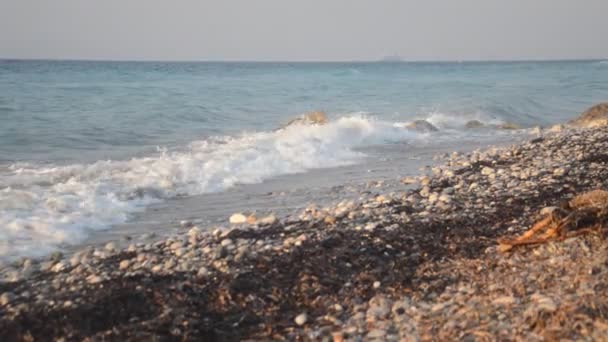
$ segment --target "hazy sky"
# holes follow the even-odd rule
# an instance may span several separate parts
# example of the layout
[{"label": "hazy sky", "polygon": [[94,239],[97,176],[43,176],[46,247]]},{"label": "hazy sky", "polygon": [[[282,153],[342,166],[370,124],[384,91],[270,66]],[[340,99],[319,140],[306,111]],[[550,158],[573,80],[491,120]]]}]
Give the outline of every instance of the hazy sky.
[{"label": "hazy sky", "polygon": [[608,0],[314,0],[174,0],[0,0],[0,58],[42,58],[160,60],[369,60],[396,53],[409,60],[608,58]]}]

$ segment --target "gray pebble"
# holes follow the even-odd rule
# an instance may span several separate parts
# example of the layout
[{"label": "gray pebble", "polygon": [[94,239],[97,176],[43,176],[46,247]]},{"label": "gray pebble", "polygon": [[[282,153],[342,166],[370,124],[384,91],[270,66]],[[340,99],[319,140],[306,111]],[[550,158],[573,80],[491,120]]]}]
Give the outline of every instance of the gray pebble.
[{"label": "gray pebble", "polygon": [[209,275],[209,272],[207,268],[206,267],[202,267],[198,270],[197,275],[200,276],[205,276]]}]

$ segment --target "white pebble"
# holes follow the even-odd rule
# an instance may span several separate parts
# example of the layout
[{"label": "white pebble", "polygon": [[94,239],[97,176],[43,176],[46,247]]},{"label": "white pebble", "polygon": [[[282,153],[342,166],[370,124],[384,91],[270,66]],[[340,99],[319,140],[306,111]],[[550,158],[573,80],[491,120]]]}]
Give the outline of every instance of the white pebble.
[{"label": "white pebble", "polygon": [[106,250],[111,252],[116,250],[117,248],[115,243],[114,242],[110,242],[106,244],[105,247]]},{"label": "white pebble", "polygon": [[55,272],[60,272],[66,269],[68,266],[67,262],[63,261],[57,263],[52,267],[52,271]]},{"label": "white pebble", "polygon": [[557,207],[553,206],[548,206],[550,207],[545,207],[540,210],[540,215],[544,215],[543,216],[552,214],[554,211],[558,209]]},{"label": "white pebble", "polygon": [[99,283],[103,281],[103,278],[97,275],[91,275],[86,278],[86,281],[91,284],[95,284]]},{"label": "white pebble", "polygon": [[221,241],[221,246],[226,247],[226,246],[233,245],[233,241],[230,239],[225,239]]},{"label": "white pebble", "polygon": [[567,171],[563,168],[558,168],[554,170],[553,173],[556,176],[563,176],[566,172]]},{"label": "white pebble", "polygon": [[242,224],[247,222],[247,217],[240,213],[236,213],[231,216],[230,215],[229,222],[232,224]]},{"label": "white pebble", "polygon": [[198,227],[194,226],[188,231],[187,235],[191,237],[193,236],[197,236],[201,231]]},{"label": "white pebble", "polygon": [[296,316],[294,320],[297,325],[303,325],[306,323],[308,318],[306,313],[299,314],[301,315]]},{"label": "white pebble", "polygon": [[481,170],[481,174],[483,175],[487,175],[486,176],[490,175],[494,173],[494,169],[493,169],[489,167],[485,167]]}]

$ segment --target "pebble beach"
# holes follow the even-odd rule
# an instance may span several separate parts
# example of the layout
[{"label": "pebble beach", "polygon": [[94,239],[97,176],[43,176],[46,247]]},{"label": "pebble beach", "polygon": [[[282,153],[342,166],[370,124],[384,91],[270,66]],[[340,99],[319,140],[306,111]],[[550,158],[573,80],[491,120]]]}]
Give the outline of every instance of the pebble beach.
[{"label": "pebble beach", "polygon": [[495,147],[464,154],[457,152],[439,155],[436,162],[418,176],[398,179],[408,190],[365,191],[358,200],[345,200],[328,207],[310,206],[297,215],[253,217],[245,211],[227,218],[224,227],[199,227],[188,221],[181,222],[188,232],[151,242],[135,242],[125,247],[110,243],[101,247],[88,247],[68,256],[57,253],[43,260],[23,259],[2,267],[0,289],[0,340],[78,340],[101,341],[229,340],[410,341],[456,340],[475,341],[511,340],[540,341],[565,340],[599,341],[608,339],[608,245],[602,231],[531,246],[518,246],[507,252],[498,251],[497,239],[521,234],[540,218],[542,212],[589,190],[608,189],[608,127],[577,128],[558,125],[550,129],[537,129],[528,141],[513,146]]}]

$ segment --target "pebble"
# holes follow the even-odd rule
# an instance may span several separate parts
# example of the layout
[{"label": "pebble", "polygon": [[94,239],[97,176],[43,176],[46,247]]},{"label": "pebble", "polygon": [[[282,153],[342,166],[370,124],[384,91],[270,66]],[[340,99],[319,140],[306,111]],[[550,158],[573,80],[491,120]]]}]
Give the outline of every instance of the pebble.
[{"label": "pebble", "polygon": [[277,220],[276,216],[271,214],[263,218],[259,219],[257,223],[261,225],[271,225],[277,222]]},{"label": "pebble", "polygon": [[434,313],[442,311],[451,303],[447,302],[441,302],[436,304],[431,307],[431,311]]},{"label": "pebble", "polygon": [[332,332],[332,338],[333,342],[343,342],[344,340],[344,333],[342,331],[338,331],[336,332]]},{"label": "pebble", "polygon": [[489,167],[485,167],[481,170],[481,174],[487,176],[492,175],[490,174],[494,174],[495,170]]},{"label": "pebble", "polygon": [[204,266],[200,268],[199,269],[197,273],[198,276],[208,276],[209,274],[209,270],[205,267]]},{"label": "pebble", "polygon": [[367,339],[381,339],[385,337],[386,335],[386,331],[384,330],[378,329],[374,329],[370,331],[369,331],[366,336]]},{"label": "pebble", "polygon": [[219,246],[213,252],[213,259],[215,259],[215,260],[224,258],[228,255],[228,251],[225,247]]},{"label": "pebble", "polygon": [[563,168],[558,168],[553,171],[553,175],[559,177],[564,176],[566,174],[566,170]]},{"label": "pebble", "polygon": [[103,279],[101,276],[93,274],[87,277],[86,280],[89,284],[95,284],[99,283],[103,281]]},{"label": "pebble", "polygon": [[442,202],[447,203],[451,202],[451,196],[450,196],[447,194],[443,194],[439,196],[438,200]]},{"label": "pebble", "polygon": [[167,271],[171,271],[176,265],[175,261],[172,259],[170,259],[164,262],[163,268]]},{"label": "pebble", "polygon": [[81,256],[78,254],[74,254],[70,259],[69,261],[71,266],[76,266],[80,264],[81,262]]},{"label": "pebble", "polygon": [[230,239],[223,239],[220,244],[223,248],[224,247],[230,246],[234,244],[232,240]]},{"label": "pebble", "polygon": [[188,271],[192,271],[193,269],[193,267],[191,263],[187,261],[180,263],[178,267],[178,270],[184,272]]},{"label": "pebble", "polygon": [[377,321],[377,320],[387,318],[391,310],[392,303],[385,296],[381,295],[376,295],[370,299],[368,308],[365,316],[367,321],[370,323]]},{"label": "pebble", "polygon": [[183,243],[178,241],[179,242],[176,242],[172,243],[169,247],[170,250],[175,251],[182,248],[183,247]]},{"label": "pebble", "polygon": [[422,186],[426,186],[429,185],[431,180],[430,179],[428,176],[424,176],[420,178],[420,183]]},{"label": "pebble", "polygon": [[128,260],[122,260],[119,264],[119,268],[120,270],[124,270],[128,268],[130,265],[130,261]]},{"label": "pebble", "polygon": [[174,255],[178,257],[180,257],[184,256],[188,253],[188,249],[184,247],[180,248],[173,250]]},{"label": "pebble", "polygon": [[105,250],[110,251],[108,252],[112,252],[118,249],[116,243],[112,242],[110,242],[105,245]]},{"label": "pebble", "polygon": [[492,302],[492,304],[497,305],[503,305],[507,306],[516,303],[516,298],[515,298],[511,296],[504,296],[496,298]]},{"label": "pebble", "polygon": [[187,233],[187,234],[190,238],[191,237],[195,236],[194,237],[198,236],[201,232],[201,231],[197,226],[193,226]]},{"label": "pebble", "polygon": [[540,213],[540,215],[544,216],[552,214],[554,211],[558,209],[557,207],[553,206],[549,206],[541,209],[539,213]]},{"label": "pebble", "polygon": [[99,259],[103,259],[107,257],[108,255],[109,254],[105,251],[99,249],[95,249],[93,252],[93,256],[97,257]]},{"label": "pebble", "polygon": [[54,261],[48,261],[46,262],[41,262],[40,265],[40,270],[44,272],[47,271],[51,270],[53,266],[54,266],[56,262]]},{"label": "pebble", "polygon": [[229,219],[229,222],[232,224],[243,224],[247,222],[247,217],[244,215],[240,213],[236,213],[232,215],[231,215]]},{"label": "pebble", "polygon": [[305,324],[307,322],[308,318],[307,314],[306,313],[302,313],[295,317],[294,321],[297,325],[301,326]]},{"label": "pebble", "polygon": [[68,263],[64,261],[62,261],[57,263],[50,269],[54,272],[60,272],[64,270],[68,267]]},{"label": "pebble", "polygon": [[181,220],[183,221],[180,221],[180,226],[183,228],[188,228],[193,226],[194,225],[192,221],[185,220]]},{"label": "pebble", "polygon": [[536,303],[536,308],[542,311],[551,313],[557,310],[557,305],[554,300],[546,296],[540,295],[533,295],[532,298]]},{"label": "pebble", "polygon": [[376,222],[370,222],[365,225],[364,230],[371,231],[373,231],[378,225],[378,223]]},{"label": "pebble", "polygon": [[53,253],[52,253],[49,258],[49,260],[53,262],[57,262],[63,258],[63,253],[58,251]]},{"label": "pebble", "polygon": [[419,195],[420,193],[420,196],[424,197],[428,197],[430,193],[430,188],[427,186],[426,186],[421,189]]},{"label": "pebble", "polygon": [[14,301],[15,297],[15,295],[11,292],[5,292],[0,295],[0,304],[1,306],[5,306],[9,304]]},{"label": "pebble", "polygon": [[330,215],[329,215],[324,218],[324,222],[329,225],[334,225],[336,222],[336,218]]},{"label": "pebble", "polygon": [[403,178],[402,177],[401,182],[402,184],[406,184],[407,185],[417,183],[417,182],[416,178],[409,176],[407,176]]}]

